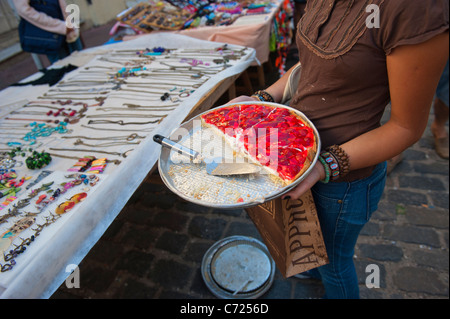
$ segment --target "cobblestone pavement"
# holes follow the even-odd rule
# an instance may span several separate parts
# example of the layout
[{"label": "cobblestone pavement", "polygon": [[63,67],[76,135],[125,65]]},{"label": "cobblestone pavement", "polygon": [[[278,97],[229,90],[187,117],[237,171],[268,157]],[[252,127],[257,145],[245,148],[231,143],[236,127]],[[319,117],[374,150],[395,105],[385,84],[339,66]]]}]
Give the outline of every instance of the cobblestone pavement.
[{"label": "cobblestone pavement", "polygon": [[[161,181],[155,173],[136,192],[104,235],[80,264],[81,287],[68,289],[64,283],[51,298],[129,298],[180,299],[215,298],[204,283],[200,271],[202,258],[209,247],[222,238],[234,235],[243,235],[261,239],[254,225],[243,210],[222,210],[207,208],[184,201],[171,192]],[[363,230],[357,244],[354,257],[360,281],[361,299],[443,299],[449,297],[449,238],[449,161],[441,159],[435,154],[431,134],[428,127],[421,140],[404,152],[404,159],[388,177],[385,191],[378,210]],[[285,299],[320,298],[324,292],[322,284],[313,279],[283,278],[277,269],[272,287],[261,299]],[[380,288],[366,288],[366,280],[374,273],[370,265],[376,265],[380,275]]]}]

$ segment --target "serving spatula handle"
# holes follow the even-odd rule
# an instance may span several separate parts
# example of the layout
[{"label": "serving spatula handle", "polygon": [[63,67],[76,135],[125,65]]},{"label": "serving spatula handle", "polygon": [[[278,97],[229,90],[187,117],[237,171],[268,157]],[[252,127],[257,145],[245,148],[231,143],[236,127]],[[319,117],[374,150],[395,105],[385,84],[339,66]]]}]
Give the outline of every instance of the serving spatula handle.
[{"label": "serving spatula handle", "polygon": [[199,153],[186,147],[175,142],[165,137],[158,134],[156,134],[152,137],[154,141],[160,144],[164,147],[174,150],[180,154],[182,154],[188,156],[193,159],[195,159],[199,158]]}]

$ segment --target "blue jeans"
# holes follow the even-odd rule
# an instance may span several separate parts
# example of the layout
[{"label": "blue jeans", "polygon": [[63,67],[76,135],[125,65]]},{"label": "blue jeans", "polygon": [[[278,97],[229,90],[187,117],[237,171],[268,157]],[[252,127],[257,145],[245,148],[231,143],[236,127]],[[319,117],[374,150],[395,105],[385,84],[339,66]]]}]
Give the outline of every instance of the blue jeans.
[{"label": "blue jeans", "polygon": [[312,189],[326,248],[330,263],[310,271],[311,275],[321,279],[326,291],[325,299],[359,299],[358,281],[353,259],[355,245],[361,230],[376,210],[384,189],[386,177],[386,161],[377,166],[368,178],[351,182],[330,183],[326,184],[318,182]]}]

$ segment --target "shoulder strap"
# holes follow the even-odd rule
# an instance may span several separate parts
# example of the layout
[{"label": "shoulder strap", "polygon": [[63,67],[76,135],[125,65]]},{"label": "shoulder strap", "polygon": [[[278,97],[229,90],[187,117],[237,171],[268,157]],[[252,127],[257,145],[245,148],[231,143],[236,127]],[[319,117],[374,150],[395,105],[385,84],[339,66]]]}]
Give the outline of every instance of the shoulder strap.
[{"label": "shoulder strap", "polygon": [[281,104],[288,105],[289,105],[291,100],[295,93],[297,89],[301,74],[301,65],[299,62],[294,68],[291,73],[288,80],[286,85],[285,88],[281,102]]}]

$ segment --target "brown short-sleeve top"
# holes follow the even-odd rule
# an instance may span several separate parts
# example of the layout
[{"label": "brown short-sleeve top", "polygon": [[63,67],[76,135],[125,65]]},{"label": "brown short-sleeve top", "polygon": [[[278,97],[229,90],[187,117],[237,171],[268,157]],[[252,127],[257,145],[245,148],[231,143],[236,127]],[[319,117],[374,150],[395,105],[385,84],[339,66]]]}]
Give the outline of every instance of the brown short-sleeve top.
[{"label": "brown short-sleeve top", "polygon": [[396,46],[421,43],[449,29],[449,0],[308,0],[305,13],[298,25],[296,38],[302,70],[302,74],[297,91],[290,105],[305,113],[316,126],[320,134],[323,147],[343,143],[379,126],[382,115],[390,100],[386,62],[386,57]]}]

